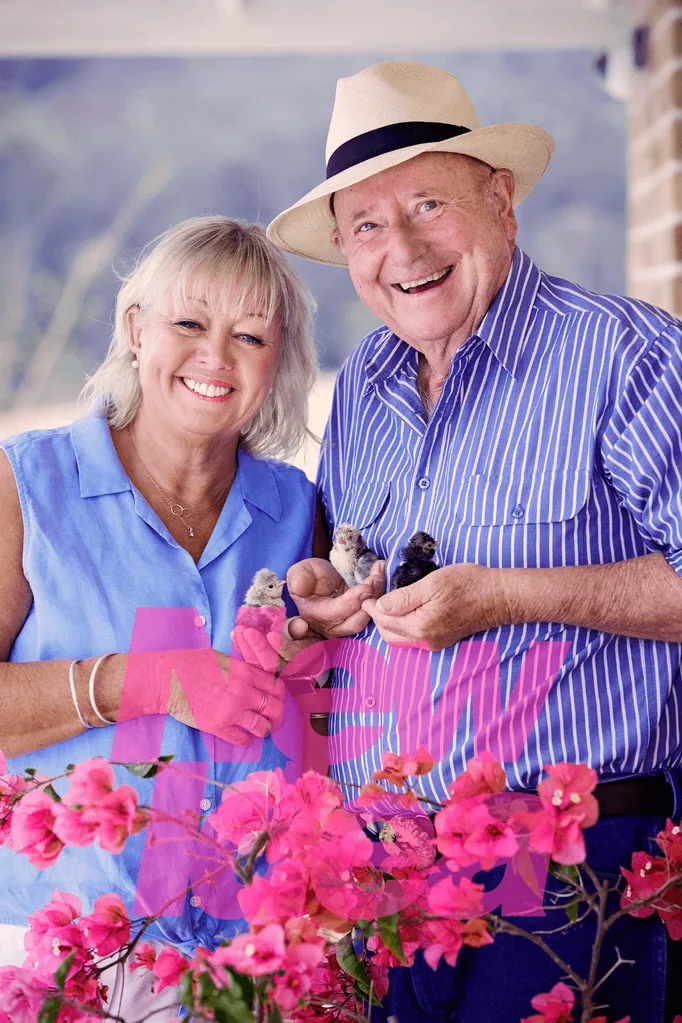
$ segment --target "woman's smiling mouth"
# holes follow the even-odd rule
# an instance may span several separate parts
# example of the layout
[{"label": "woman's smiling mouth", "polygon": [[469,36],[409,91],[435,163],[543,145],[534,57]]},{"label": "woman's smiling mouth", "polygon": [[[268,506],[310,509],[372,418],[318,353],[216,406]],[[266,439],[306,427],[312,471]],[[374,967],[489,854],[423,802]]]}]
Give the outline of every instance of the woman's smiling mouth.
[{"label": "woman's smiling mouth", "polygon": [[181,381],[184,387],[189,390],[198,397],[205,400],[220,401],[224,401],[233,393],[235,389],[224,383],[219,381],[198,381],[192,378],[182,376]]},{"label": "woman's smiling mouth", "polygon": [[440,285],[448,278],[452,271],[453,267],[449,266],[420,278],[404,283],[401,282],[391,285],[404,294],[417,294],[432,290]]}]

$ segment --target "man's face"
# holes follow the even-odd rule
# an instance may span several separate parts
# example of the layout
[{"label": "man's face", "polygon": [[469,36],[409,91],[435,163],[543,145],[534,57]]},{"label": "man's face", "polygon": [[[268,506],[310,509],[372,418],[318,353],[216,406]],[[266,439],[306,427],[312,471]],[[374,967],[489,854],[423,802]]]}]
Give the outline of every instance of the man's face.
[{"label": "man's face", "polygon": [[507,170],[492,171],[487,165],[458,154],[426,153],[334,194],[334,207],[338,228],[333,239],[345,252],[354,286],[361,300],[401,338],[419,348],[448,341],[455,334],[474,331],[508,273],[516,228],[513,206],[513,175]]}]

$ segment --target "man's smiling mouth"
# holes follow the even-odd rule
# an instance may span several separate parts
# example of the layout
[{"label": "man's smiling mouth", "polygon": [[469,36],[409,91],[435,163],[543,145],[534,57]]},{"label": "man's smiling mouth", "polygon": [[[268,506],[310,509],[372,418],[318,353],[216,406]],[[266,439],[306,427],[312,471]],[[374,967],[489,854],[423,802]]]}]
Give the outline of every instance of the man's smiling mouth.
[{"label": "man's smiling mouth", "polygon": [[452,272],[453,267],[449,266],[418,279],[403,283],[401,282],[393,285],[393,287],[406,294],[415,294],[430,290],[442,284]]}]

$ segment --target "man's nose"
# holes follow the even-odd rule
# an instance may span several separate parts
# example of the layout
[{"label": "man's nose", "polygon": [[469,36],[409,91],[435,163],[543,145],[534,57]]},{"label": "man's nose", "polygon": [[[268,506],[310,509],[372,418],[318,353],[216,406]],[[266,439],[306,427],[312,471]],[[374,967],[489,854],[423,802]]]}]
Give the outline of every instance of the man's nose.
[{"label": "man's nose", "polygon": [[426,253],[426,243],[420,232],[408,218],[401,218],[392,224],[389,231],[389,256],[391,264],[399,271],[410,272],[417,261]]}]

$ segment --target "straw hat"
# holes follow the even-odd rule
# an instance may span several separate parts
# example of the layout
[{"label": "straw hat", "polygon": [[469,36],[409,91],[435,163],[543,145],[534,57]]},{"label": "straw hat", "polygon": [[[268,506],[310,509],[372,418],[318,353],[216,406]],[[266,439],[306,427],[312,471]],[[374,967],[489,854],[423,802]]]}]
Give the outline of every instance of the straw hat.
[{"label": "straw hat", "polygon": [[331,194],[426,152],[446,152],[470,155],[496,168],[510,168],[515,178],[515,205],[528,195],[546,169],[554,147],[554,140],[545,130],[529,124],[512,122],[482,127],[462,83],[445,70],[417,63],[390,62],[373,65],[352,77],[339,79],[326,148],[327,179],[272,221],[268,228],[268,237],[282,249],[318,262],[343,266],[348,262],[329,238],[336,224],[330,208]]}]

